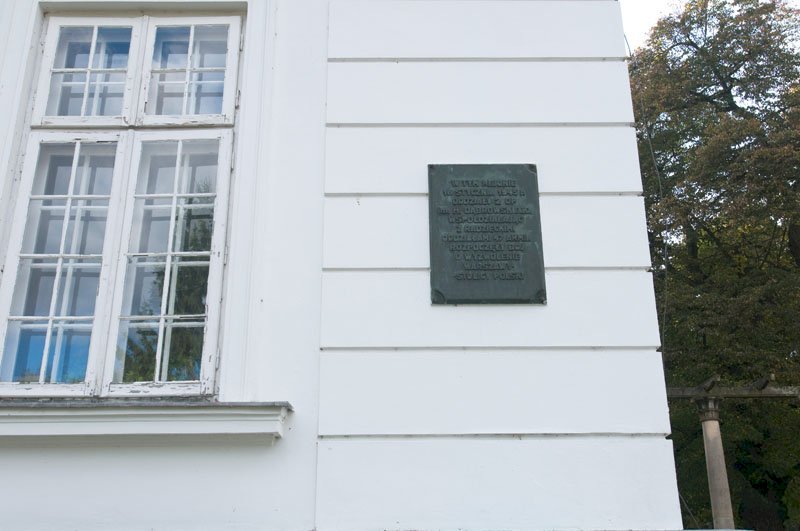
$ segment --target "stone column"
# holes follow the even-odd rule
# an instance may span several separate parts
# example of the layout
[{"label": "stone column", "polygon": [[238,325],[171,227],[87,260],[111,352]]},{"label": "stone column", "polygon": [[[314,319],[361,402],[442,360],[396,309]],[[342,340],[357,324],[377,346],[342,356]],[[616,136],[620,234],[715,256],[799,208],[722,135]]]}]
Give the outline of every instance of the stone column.
[{"label": "stone column", "polygon": [[695,400],[699,408],[703,432],[706,463],[714,527],[716,529],[735,529],[731,499],[719,422],[719,405],[720,399],[706,397]]}]

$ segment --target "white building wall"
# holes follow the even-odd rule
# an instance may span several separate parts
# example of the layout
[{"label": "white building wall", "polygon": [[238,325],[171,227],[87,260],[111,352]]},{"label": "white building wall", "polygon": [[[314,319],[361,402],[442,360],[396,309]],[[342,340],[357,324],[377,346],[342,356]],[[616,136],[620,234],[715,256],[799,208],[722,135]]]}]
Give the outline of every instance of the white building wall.
[{"label": "white building wall", "polygon": [[[615,1],[408,1],[332,0],[330,19],[321,347],[320,430],[317,519],[319,528],[340,530],[409,529],[680,529],[669,428],[645,225],[619,7]],[[427,201],[427,164],[492,163],[537,163],[540,181],[543,242],[548,298],[547,306],[431,306],[429,296]]]},{"label": "white building wall", "polygon": [[[272,444],[256,437],[12,437],[0,439],[0,529],[312,530],[679,529],[680,522],[658,337],[618,2],[610,0],[267,0],[229,1],[11,0],[0,9],[0,168],[3,172],[0,233],[6,235],[17,158],[34,75],[43,11],[111,13],[127,10],[247,11],[236,147],[221,344],[220,401],[289,401],[293,406],[281,439]],[[431,307],[429,293],[427,223],[427,163],[536,163],[539,169],[548,306]]]}]

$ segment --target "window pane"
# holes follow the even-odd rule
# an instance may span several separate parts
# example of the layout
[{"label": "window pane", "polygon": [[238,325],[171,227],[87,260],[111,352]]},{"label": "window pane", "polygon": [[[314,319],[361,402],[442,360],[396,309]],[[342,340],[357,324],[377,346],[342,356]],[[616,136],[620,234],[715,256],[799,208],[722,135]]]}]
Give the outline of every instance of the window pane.
[{"label": "window pane", "polygon": [[57,259],[22,259],[17,274],[17,287],[11,307],[11,314],[18,316],[50,316],[50,311],[57,267]]},{"label": "window pane", "polygon": [[190,199],[182,199],[178,207],[178,217],[174,239],[174,252],[210,252],[213,233],[213,209],[204,205],[200,206],[186,203],[194,200]]},{"label": "window pane", "polygon": [[158,321],[122,321],[118,335],[119,339],[117,347],[115,370],[113,383],[127,383],[145,381],[155,381],[155,375],[157,354],[158,334]]},{"label": "window pane", "polygon": [[93,27],[62,27],[60,30],[59,40],[54,64],[54,68],[70,68],[85,69],[88,65],[93,31]]},{"label": "window pane", "polygon": [[96,45],[93,61],[93,69],[113,69],[118,68],[123,69],[127,68],[129,51],[132,31],[130,27],[99,27],[98,32]]},{"label": "window pane", "polygon": [[115,144],[83,144],[76,171],[75,183],[73,189],[75,194],[84,195],[110,195],[113,174],[116,146]]},{"label": "window pane", "polygon": [[136,194],[172,194],[174,190],[174,181],[176,168],[178,142],[164,142],[162,143],[152,143],[144,144],[143,148],[136,189]]},{"label": "window pane", "polygon": [[197,141],[184,143],[184,167],[181,193],[202,194],[214,193],[216,188],[218,151],[218,141]]},{"label": "window pane", "polygon": [[138,253],[163,253],[167,251],[171,217],[172,205],[171,199],[138,199],[135,203],[136,213],[132,227],[132,233],[131,252]]},{"label": "window pane", "polygon": [[34,383],[39,381],[40,371],[47,329],[47,324],[39,322],[13,321],[8,323],[2,367],[0,369],[0,381],[8,382]]},{"label": "window pane", "polygon": [[130,258],[126,274],[126,284],[122,311],[124,316],[141,316],[160,315],[165,272],[164,258],[140,257]]},{"label": "window pane", "polygon": [[179,26],[171,27],[163,26],[157,28],[156,33],[153,59],[152,70],[165,69],[186,69],[190,34],[190,26]]},{"label": "window pane", "polygon": [[86,85],[86,73],[52,73],[50,92],[46,114],[52,116],[80,116],[81,114]]},{"label": "window pane", "polygon": [[162,380],[173,381],[195,381],[200,379],[200,374],[204,333],[204,322],[175,322],[166,324],[162,360]]},{"label": "window pane", "polygon": [[93,73],[90,78],[89,89],[89,97],[87,107],[85,114],[89,116],[112,116],[121,115],[123,102],[126,77],[124,73]]},{"label": "window pane", "polygon": [[61,199],[57,200],[30,200],[25,239],[23,243],[22,253],[48,254],[56,254],[60,252],[66,204],[66,200]]},{"label": "window pane", "polygon": [[228,29],[228,25],[210,25],[208,26],[196,26],[195,29],[192,63],[193,68],[225,68],[227,51]]},{"label": "window pane", "polygon": [[108,205],[108,200],[73,200],[70,211],[63,249],[65,254],[78,254],[85,255],[102,254],[106,225]]},{"label": "window pane", "polygon": [[68,260],[63,264],[59,284],[59,288],[55,311],[55,315],[62,316],[92,316],[94,312],[100,276],[100,262]]},{"label": "window pane", "polygon": [[171,283],[168,303],[168,314],[173,315],[205,315],[205,307],[209,268],[207,262],[179,261],[173,265],[172,272],[173,279]]},{"label": "window pane", "polygon": [[37,174],[32,193],[36,195],[65,195],[69,193],[69,184],[75,144],[60,144],[42,145],[40,152],[40,156],[37,169]]},{"label": "window pane", "polygon": [[220,114],[222,110],[222,106],[224,85],[224,72],[196,72],[192,74],[189,90],[189,114]]},{"label": "window pane", "polygon": [[74,323],[67,321],[59,321],[54,324],[50,339],[48,362],[46,369],[45,381],[49,383],[79,383],[84,381],[88,359],[91,333],[90,323]]},{"label": "window pane", "polygon": [[183,100],[185,85],[185,72],[176,73],[172,72],[170,73],[153,73],[149,91],[150,92],[146,107],[147,114],[168,115],[183,115]]}]

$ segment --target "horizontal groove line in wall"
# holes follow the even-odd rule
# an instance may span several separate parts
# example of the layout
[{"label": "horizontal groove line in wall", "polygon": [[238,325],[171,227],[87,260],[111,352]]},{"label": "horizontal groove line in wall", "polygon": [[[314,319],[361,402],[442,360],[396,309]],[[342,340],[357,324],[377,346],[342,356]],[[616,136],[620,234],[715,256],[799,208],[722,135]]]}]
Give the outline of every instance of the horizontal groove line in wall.
[{"label": "horizontal groove line in wall", "polygon": [[430,194],[426,192],[368,192],[364,193],[358,192],[327,192],[323,195],[327,198],[349,198],[372,197],[426,197]]},{"label": "horizontal groove line in wall", "polygon": [[580,127],[584,128],[593,127],[621,127],[630,128],[636,125],[632,122],[521,122],[517,123],[507,122],[482,123],[474,122],[432,123],[428,122],[406,123],[371,123],[349,122],[327,122],[326,126],[330,128],[540,128],[552,127],[567,128]]},{"label": "horizontal groove line in wall", "polygon": [[[573,271],[580,272],[603,271],[635,271],[650,272],[652,265],[637,265],[633,266],[553,266],[545,267],[545,271]],[[426,272],[431,269],[428,267],[403,266],[397,267],[368,267],[323,267],[322,272]]]},{"label": "horizontal groove line in wall", "polygon": [[[538,196],[545,197],[641,197],[644,193],[641,190],[637,191],[587,191],[565,192],[540,192]],[[327,192],[323,194],[327,198],[356,198],[367,197],[371,198],[392,197],[427,197],[429,194],[425,192]]]},{"label": "horizontal groove line in wall", "polygon": [[569,63],[580,62],[624,62],[629,59],[623,55],[613,57],[328,57],[328,63],[487,63],[502,62],[525,63],[544,63],[565,62]]},{"label": "horizontal groove line in wall", "polygon": [[482,439],[499,440],[542,440],[564,438],[582,439],[591,438],[632,438],[637,439],[654,438],[665,439],[669,433],[610,432],[600,432],[580,433],[529,433],[473,434],[360,434],[336,435],[332,434],[318,435],[319,440],[379,440],[402,441],[413,439],[427,440],[436,439],[446,440],[461,439],[478,440]]},{"label": "horizontal groove line in wall", "polygon": [[368,347],[321,347],[320,351],[333,353],[342,352],[365,352],[372,351],[391,352],[396,351],[400,352],[465,351],[471,352],[480,351],[541,351],[600,352],[629,351],[657,351],[660,347],[656,345],[648,345],[644,346],[510,346],[488,346],[484,347],[466,346],[403,347],[372,346]]}]

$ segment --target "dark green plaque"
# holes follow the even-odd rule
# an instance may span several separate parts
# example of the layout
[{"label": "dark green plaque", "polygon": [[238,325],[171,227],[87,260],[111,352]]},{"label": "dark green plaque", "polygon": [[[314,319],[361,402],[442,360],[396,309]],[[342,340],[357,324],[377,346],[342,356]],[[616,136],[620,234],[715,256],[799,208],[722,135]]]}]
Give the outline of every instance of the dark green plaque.
[{"label": "dark green plaque", "polygon": [[433,304],[546,304],[546,299],[537,175],[536,165],[530,164],[492,164],[488,165],[429,165],[429,197],[431,276],[431,294]]}]

